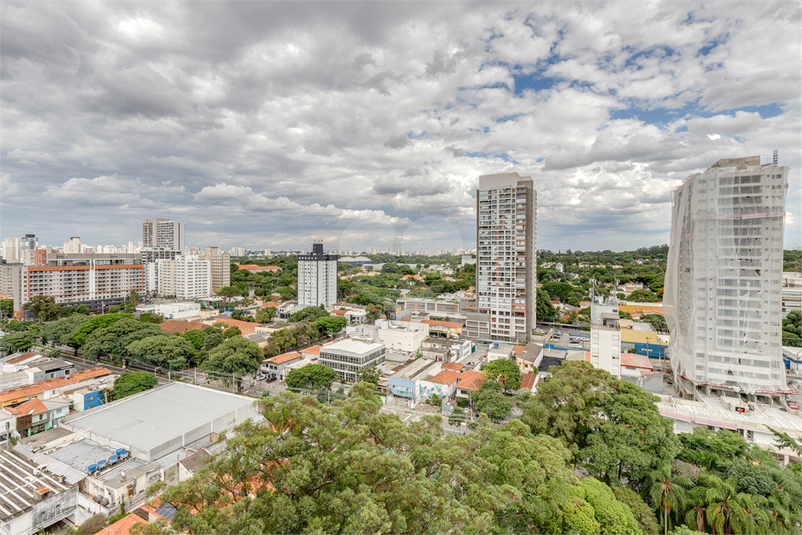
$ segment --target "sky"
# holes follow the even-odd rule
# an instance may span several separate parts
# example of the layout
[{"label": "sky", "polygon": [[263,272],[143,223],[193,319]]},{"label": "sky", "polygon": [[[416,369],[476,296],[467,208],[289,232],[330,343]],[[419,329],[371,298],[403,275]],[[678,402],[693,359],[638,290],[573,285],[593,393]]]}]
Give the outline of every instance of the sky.
[{"label": "sky", "polygon": [[186,221],[187,245],[279,250],[308,248],[321,239],[327,249],[363,250],[368,246],[408,249],[475,247],[475,192],[480,174],[513,172],[532,177],[538,194],[538,248],[556,250],[624,250],[669,243],[671,192],[687,177],[725,158],[760,155],[765,163],[777,149],[780,164],[790,167],[784,247],[802,246],[802,98],[802,5],[798,2],[698,2],[666,1],[482,3],[436,2],[24,2],[1,2],[2,115],[0,157],[0,222],[2,238],[34,232],[43,244],[59,246],[73,235],[94,246],[141,241],[141,220],[157,217]]}]

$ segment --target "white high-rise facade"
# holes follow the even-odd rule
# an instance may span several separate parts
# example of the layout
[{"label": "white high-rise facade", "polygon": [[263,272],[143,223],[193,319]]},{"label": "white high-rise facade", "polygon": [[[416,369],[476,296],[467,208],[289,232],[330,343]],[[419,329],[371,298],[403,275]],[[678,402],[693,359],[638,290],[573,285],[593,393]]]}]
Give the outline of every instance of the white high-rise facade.
[{"label": "white high-rise facade", "polygon": [[211,266],[209,261],[200,259],[195,255],[180,255],[173,259],[162,259],[154,261],[153,275],[156,281],[153,290],[163,296],[174,296],[179,299],[193,299],[212,296]]},{"label": "white high-rise facade", "polygon": [[337,255],[324,253],[322,243],[315,243],[311,254],[303,254],[298,256],[298,285],[297,289],[299,306],[303,307],[310,306],[318,306],[322,303],[324,307],[331,307],[337,300]]},{"label": "white high-rise facade", "polygon": [[217,247],[207,247],[206,252],[199,255],[201,260],[209,260],[211,267],[211,280],[213,291],[230,285],[230,273],[231,265],[229,253],[222,251]]},{"label": "white high-rise facade", "polygon": [[760,165],[760,157],[752,157],[721,160],[705,171],[691,176],[673,193],[671,241],[667,265],[664,302],[664,311],[671,334],[670,357],[675,373],[690,395],[695,388],[704,393],[723,391],[751,394],[776,394],[786,390],[781,345],[781,304],[785,202],[789,168],[774,164]]},{"label": "white high-rise facade", "polygon": [[471,338],[516,342],[527,342],[531,340],[533,329],[536,323],[536,194],[531,177],[522,177],[516,173],[501,174],[480,176],[477,194],[477,302],[474,310],[467,314],[466,333]]},{"label": "white high-rise facade", "polygon": [[184,222],[174,221],[161,218],[145,220],[142,227],[143,231],[143,244],[144,248],[164,249],[181,253],[185,246],[185,231]]}]

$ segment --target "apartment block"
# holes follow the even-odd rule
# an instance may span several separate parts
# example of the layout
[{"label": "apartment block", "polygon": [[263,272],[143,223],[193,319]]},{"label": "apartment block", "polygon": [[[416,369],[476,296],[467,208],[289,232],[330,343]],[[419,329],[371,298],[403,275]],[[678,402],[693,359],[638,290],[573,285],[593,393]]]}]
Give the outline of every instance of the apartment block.
[{"label": "apartment block", "polygon": [[315,243],[311,254],[304,254],[298,255],[298,289],[298,304],[302,307],[323,305],[325,307],[331,307],[337,300],[337,267],[338,255],[324,253],[323,243]]},{"label": "apartment block", "polygon": [[222,288],[230,285],[230,254],[221,250],[217,247],[207,247],[205,254],[198,255],[200,259],[209,261],[211,270],[211,284],[213,290]]},{"label": "apartment block", "polygon": [[664,312],[671,334],[669,349],[672,366],[687,394],[729,391],[754,395],[776,394],[786,390],[781,347],[783,245],[785,204],[789,168],[771,164],[761,165],[759,156],[721,160],[705,171],[691,176],[673,193],[671,241],[667,265],[664,304]]},{"label": "apartment block", "polygon": [[468,337],[495,341],[526,342],[531,341],[532,330],[536,323],[535,313],[536,279],[536,194],[531,177],[522,177],[516,173],[501,174],[480,176],[477,194],[477,302],[467,313],[465,330]]},{"label": "apartment block", "polygon": [[154,261],[151,276],[155,278],[155,283],[151,291],[163,296],[172,296],[179,299],[194,299],[212,296],[211,271],[211,263],[207,260],[202,260],[196,255],[180,255],[173,259],[166,259]]},{"label": "apartment block", "polygon": [[143,247],[148,248],[159,248],[181,252],[184,248],[185,244],[185,222],[173,221],[161,218],[145,219],[142,227],[143,237]]},{"label": "apartment block", "polygon": [[143,292],[145,288],[145,278],[144,267],[139,261],[138,255],[128,254],[59,254],[50,255],[45,266],[24,266],[20,264],[12,268],[12,290],[14,301],[14,318],[21,318],[25,315],[24,305],[33,297],[39,295],[53,296],[57,303],[68,306],[87,305],[90,311],[102,311],[110,306],[123,303],[131,291]]}]

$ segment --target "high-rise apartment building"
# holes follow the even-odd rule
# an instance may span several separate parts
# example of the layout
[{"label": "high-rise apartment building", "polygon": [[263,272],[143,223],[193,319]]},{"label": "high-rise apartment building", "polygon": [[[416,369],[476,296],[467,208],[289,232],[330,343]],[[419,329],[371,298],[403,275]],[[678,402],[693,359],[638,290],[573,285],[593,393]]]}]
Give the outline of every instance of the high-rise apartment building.
[{"label": "high-rise apartment building", "polygon": [[324,253],[323,243],[314,243],[311,254],[302,254],[298,256],[298,285],[297,290],[299,307],[324,305],[324,307],[331,307],[337,300],[337,265],[338,255]]},{"label": "high-rise apartment building", "polygon": [[671,334],[669,349],[674,372],[687,395],[726,391],[760,395],[778,393],[786,389],[781,347],[781,304],[785,202],[789,168],[774,164],[760,165],[760,156],[721,160],[704,172],[690,176],[673,194],[671,240],[667,264],[664,303],[664,311]]},{"label": "high-rise apartment building", "polygon": [[21,261],[22,255],[22,240],[17,237],[10,237],[5,239],[2,245],[2,256],[4,260],[9,263],[17,263]]},{"label": "high-rise apartment building", "polygon": [[155,283],[148,289],[162,296],[173,296],[179,299],[194,299],[212,296],[211,269],[210,261],[201,259],[195,255],[179,255],[174,259],[161,259],[154,262],[151,275]]},{"label": "high-rise apartment building", "polygon": [[536,323],[536,212],[537,200],[531,177],[522,177],[516,173],[501,174],[480,176],[477,194],[477,268],[476,279],[477,301],[467,314],[465,332],[469,337],[488,340],[527,342],[531,340],[532,331]]},{"label": "high-rise apartment building", "polygon": [[16,265],[12,274],[12,280],[15,318],[22,318],[25,312],[24,305],[33,297],[39,295],[53,296],[58,304],[70,306],[84,304],[92,311],[102,311],[110,306],[123,303],[131,291],[142,292],[145,287],[144,268],[136,255],[116,254],[62,254],[49,255],[46,266],[28,266]]},{"label": "high-rise apartment building", "polygon": [[64,242],[63,247],[63,254],[81,254],[84,252],[82,243],[80,237],[71,237],[69,240]]},{"label": "high-rise apartment building", "polygon": [[198,256],[202,260],[207,260],[210,262],[211,274],[211,282],[213,291],[230,285],[230,254],[221,250],[217,247],[207,247],[206,252]]},{"label": "high-rise apartment building", "polygon": [[184,222],[174,221],[161,218],[145,220],[142,227],[143,245],[146,248],[164,249],[168,250],[181,252],[185,245],[185,231]]}]

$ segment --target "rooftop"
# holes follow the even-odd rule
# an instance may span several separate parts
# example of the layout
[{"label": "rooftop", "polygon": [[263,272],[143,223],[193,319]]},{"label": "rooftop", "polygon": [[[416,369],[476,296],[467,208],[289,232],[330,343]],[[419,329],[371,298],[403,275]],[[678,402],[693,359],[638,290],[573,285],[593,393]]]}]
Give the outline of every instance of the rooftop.
[{"label": "rooftop", "polygon": [[105,438],[141,452],[147,452],[169,441],[214,422],[216,431],[219,419],[227,419],[232,421],[220,421],[220,425],[226,426],[234,421],[234,412],[238,422],[257,415],[253,405],[255,401],[247,397],[175,382],[79,413],[65,417],[60,424],[67,428]]},{"label": "rooftop", "polygon": [[148,526],[149,522],[141,517],[133,513],[131,513],[119,520],[108,526],[103,528],[94,535],[129,535],[132,528],[138,523]]},{"label": "rooftop", "polygon": [[457,388],[463,390],[478,391],[487,379],[486,374],[472,370],[468,370],[461,373],[461,379],[457,384]]},{"label": "rooftop", "polygon": [[429,382],[447,385],[451,385],[457,383],[461,378],[462,374],[456,371],[450,370],[441,370],[438,374],[433,377],[429,379]]},{"label": "rooftop", "polygon": [[183,334],[185,332],[189,330],[200,330],[208,326],[199,322],[192,322],[172,319],[170,320],[166,320],[159,324],[159,327],[163,333],[172,334],[176,332]]},{"label": "rooftop", "polygon": [[3,483],[0,487],[0,521],[6,522],[29,511],[42,500],[41,490],[49,492],[59,493],[67,491],[71,485],[62,484],[59,477],[53,473],[47,468],[33,465],[29,459],[15,451],[0,451],[0,479]]},{"label": "rooftop", "polygon": [[300,352],[294,351],[274,356],[263,360],[266,363],[270,363],[278,365],[286,363],[303,357]]},{"label": "rooftop", "polygon": [[328,345],[323,348],[327,351],[343,351],[360,354],[369,353],[384,348],[384,344],[372,342],[368,342],[352,338],[348,338]]}]

